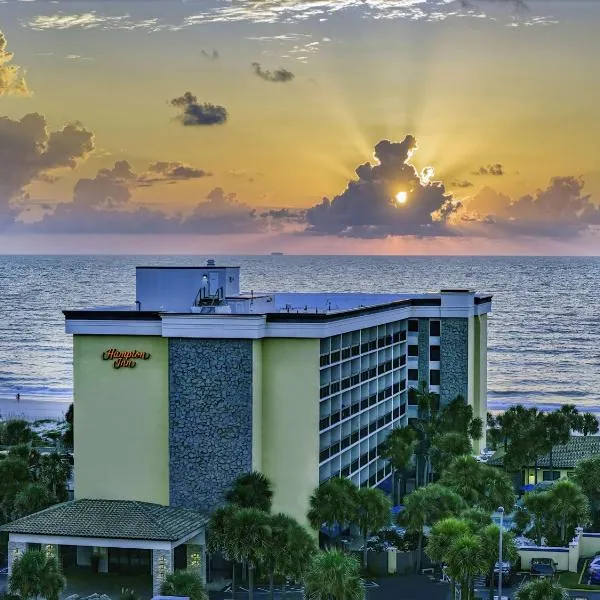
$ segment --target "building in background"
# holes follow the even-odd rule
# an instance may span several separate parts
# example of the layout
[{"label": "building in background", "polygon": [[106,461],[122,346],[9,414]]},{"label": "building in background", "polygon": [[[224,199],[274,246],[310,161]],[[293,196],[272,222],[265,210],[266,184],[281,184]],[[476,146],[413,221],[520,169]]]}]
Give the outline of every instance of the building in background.
[{"label": "building in background", "polygon": [[139,267],[136,272],[136,305],[65,311],[66,330],[74,335],[75,498],[137,501],[210,511],[222,502],[224,492],[239,474],[255,469],[264,472],[273,482],[275,490],[273,510],[286,512],[305,523],[309,496],[319,483],[341,474],[361,486],[380,486],[392,472],[377,450],[392,428],[406,425],[417,409],[409,403],[408,389],[423,381],[446,403],[460,394],[473,406],[475,415],[486,418],[487,314],[491,309],[491,297],[466,290],[446,290],[433,294],[293,293],[240,293],[240,267],[217,266],[211,261],[203,267]]}]

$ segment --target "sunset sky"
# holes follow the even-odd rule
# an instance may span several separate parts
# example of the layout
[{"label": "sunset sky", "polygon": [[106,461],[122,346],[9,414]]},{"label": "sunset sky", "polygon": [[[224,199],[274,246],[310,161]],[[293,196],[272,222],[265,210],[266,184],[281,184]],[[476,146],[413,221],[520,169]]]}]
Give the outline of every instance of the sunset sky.
[{"label": "sunset sky", "polygon": [[600,139],[598,57],[600,53],[600,3],[594,1],[432,0],[231,0],[0,1],[0,252],[243,252],[433,254],[600,254]]}]

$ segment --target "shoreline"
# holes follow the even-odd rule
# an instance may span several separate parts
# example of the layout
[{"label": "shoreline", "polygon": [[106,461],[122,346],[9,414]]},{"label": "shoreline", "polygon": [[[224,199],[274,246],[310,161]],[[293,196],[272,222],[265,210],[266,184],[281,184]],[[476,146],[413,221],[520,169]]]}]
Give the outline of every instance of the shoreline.
[{"label": "shoreline", "polygon": [[62,397],[47,397],[43,399],[35,399],[23,398],[18,402],[14,396],[5,396],[0,396],[0,421],[11,419],[23,419],[30,422],[44,419],[63,420],[66,412],[73,400]]}]

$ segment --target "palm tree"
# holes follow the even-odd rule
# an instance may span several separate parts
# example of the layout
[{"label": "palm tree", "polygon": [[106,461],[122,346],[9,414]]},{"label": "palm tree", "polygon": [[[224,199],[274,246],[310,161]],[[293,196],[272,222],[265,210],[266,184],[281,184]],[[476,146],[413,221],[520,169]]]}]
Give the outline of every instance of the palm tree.
[{"label": "palm tree", "polygon": [[66,581],[60,571],[57,559],[41,551],[29,550],[16,559],[13,565],[12,572],[8,582],[10,592],[17,595],[23,600],[27,600],[41,596],[48,600],[58,600],[60,594],[66,585]]},{"label": "palm tree", "polygon": [[545,419],[545,429],[550,448],[550,470],[553,471],[553,448],[557,445],[564,445],[570,440],[573,421],[573,416],[570,410],[563,411],[564,408],[546,414]]},{"label": "palm tree", "polygon": [[235,559],[248,565],[249,577],[248,585],[249,593],[249,600],[253,600],[254,570],[267,558],[271,534],[270,515],[263,511],[255,508],[238,508],[234,511],[231,526],[233,540],[231,546],[232,552]]},{"label": "palm tree", "polygon": [[452,543],[447,553],[447,566],[449,575],[460,583],[461,589],[461,600],[471,600],[474,598],[473,587],[473,580],[475,576],[484,572],[487,566],[484,559],[480,539],[471,533],[468,533],[461,536]]},{"label": "palm tree", "polygon": [[316,550],[314,539],[295,519],[283,513],[279,513],[269,517],[271,533],[264,557],[263,562],[269,573],[270,597],[274,598],[274,579],[275,575],[297,579],[301,579],[308,566],[313,555]]},{"label": "palm tree", "polygon": [[230,489],[225,495],[225,499],[232,504],[235,504],[242,508],[255,508],[263,511],[267,513],[271,511],[273,495],[273,487],[271,481],[263,474],[257,471],[252,472],[240,475],[234,482]]},{"label": "palm tree", "polygon": [[308,521],[314,529],[318,530],[325,525],[331,531],[336,524],[343,528],[352,522],[356,515],[357,508],[357,493],[358,489],[350,480],[343,478],[332,478],[316,488],[309,500],[309,510],[307,514]]},{"label": "palm tree", "polygon": [[[482,557],[487,566],[487,570],[490,583],[489,590],[489,600],[494,600],[494,573],[498,558],[500,528],[495,525],[488,525],[479,535],[482,551]],[[512,562],[516,560],[518,555],[514,540],[514,535],[510,532],[502,532],[503,550],[503,554],[502,561]],[[502,565],[500,565],[499,576],[502,576]]]},{"label": "palm tree", "polygon": [[437,434],[432,438],[431,461],[433,469],[437,475],[440,475],[443,471],[452,461],[456,457],[472,454],[472,445],[467,434],[456,432],[446,432]]},{"label": "palm tree", "polygon": [[568,592],[557,583],[555,583],[549,578],[540,578],[538,579],[529,581],[519,588],[515,596],[515,600],[568,600],[570,596]]},{"label": "palm tree", "polygon": [[462,511],[459,516],[462,520],[466,522],[472,533],[477,533],[492,523],[492,516],[489,511],[481,508],[469,508]]},{"label": "palm tree", "polygon": [[[464,520],[451,517],[437,522],[432,528],[430,533],[425,551],[431,560],[438,563],[443,563],[447,562],[448,556],[448,552],[457,539],[471,532],[469,523]],[[451,598],[455,598],[455,590],[456,584],[453,578],[451,581]]]},{"label": "palm tree", "polygon": [[589,516],[589,501],[579,486],[571,481],[567,480],[560,480],[549,490],[551,513],[555,517],[558,522],[560,533],[560,539],[566,545],[570,540],[574,527],[585,524]]},{"label": "palm tree", "polygon": [[161,586],[161,595],[168,596],[186,597],[192,600],[207,600],[208,596],[205,590],[204,584],[200,576],[196,573],[181,570],[168,574]]},{"label": "palm tree", "polygon": [[439,483],[452,489],[463,498],[468,505],[473,506],[478,504],[480,495],[478,491],[481,484],[481,474],[480,463],[471,456],[459,456],[453,460],[444,473]]},{"label": "palm tree", "polygon": [[397,488],[398,482],[402,477],[412,460],[416,445],[416,433],[411,427],[400,427],[392,430],[388,436],[380,446],[380,454],[381,458],[388,460],[392,468],[393,480],[393,496],[394,502],[398,502],[400,496]]},{"label": "palm tree", "polygon": [[579,430],[585,438],[589,435],[595,435],[599,430],[599,425],[598,420],[594,414],[588,412],[581,415],[581,421]]},{"label": "palm tree", "polygon": [[238,509],[235,506],[227,505],[217,509],[212,513],[208,528],[207,549],[212,553],[218,552],[222,554],[225,559],[232,562],[232,595],[235,599],[236,583],[236,566],[234,550],[234,545],[235,533],[233,529],[233,523],[234,515]]},{"label": "palm tree", "polygon": [[72,467],[67,456],[56,453],[42,455],[39,460],[38,467],[35,479],[47,487],[54,497],[61,502],[66,501],[68,497],[67,488],[67,483],[71,474]]},{"label": "palm tree", "polygon": [[365,590],[360,578],[360,566],[358,561],[352,556],[334,549],[320,552],[315,555],[304,578],[305,593],[307,600],[365,600]]},{"label": "palm tree", "polygon": [[380,529],[390,524],[391,516],[391,503],[387,497],[381,490],[374,488],[362,488],[357,491],[357,515],[355,521],[363,537],[363,566],[367,568],[367,557],[368,555],[367,540],[371,533]]},{"label": "palm tree", "polygon": [[416,570],[420,572],[423,547],[424,526],[432,526],[441,519],[457,515],[464,507],[464,503],[461,497],[450,489],[439,484],[430,484],[427,486],[417,489],[407,496],[405,503],[405,510],[399,515],[399,519],[409,529],[418,532],[418,549],[416,565]]},{"label": "palm tree", "polygon": [[503,506],[507,512],[511,512],[515,503],[515,496],[513,483],[508,475],[494,467],[480,463],[479,470],[480,494],[478,505],[482,508],[490,511],[495,511],[498,506]]}]

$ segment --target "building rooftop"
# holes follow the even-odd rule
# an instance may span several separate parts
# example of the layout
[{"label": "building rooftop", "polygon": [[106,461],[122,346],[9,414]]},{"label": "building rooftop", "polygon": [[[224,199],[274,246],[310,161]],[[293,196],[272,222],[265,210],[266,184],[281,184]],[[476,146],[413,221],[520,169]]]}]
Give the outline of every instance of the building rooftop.
[{"label": "building rooftop", "polygon": [[[562,445],[554,445],[552,452],[552,464],[554,469],[570,469],[575,468],[577,464],[583,460],[596,456],[600,456],[600,436],[572,436],[566,444]],[[486,463],[493,466],[503,466],[503,459],[504,451],[502,450],[495,453]],[[542,469],[549,468],[551,464],[550,457],[550,453],[538,456],[537,466]],[[534,463],[523,466],[534,468]]]},{"label": "building rooftop", "polygon": [[[126,318],[134,312],[143,313],[148,318],[157,318],[161,315],[210,314],[215,315],[266,315],[268,320],[286,320],[286,316],[298,320],[307,315],[313,321],[316,316],[327,317],[342,316],[410,306],[458,308],[470,308],[491,303],[491,296],[464,289],[449,289],[434,293],[407,293],[321,292],[241,292],[240,287],[240,268],[233,266],[218,266],[209,260],[207,266],[189,267],[137,267],[136,272],[136,302],[128,306],[104,306],[75,311],[65,311],[66,319],[99,319],[99,313],[107,313],[115,319],[120,312]],[[489,312],[489,308],[478,312]]]},{"label": "building rooftop", "polygon": [[11,533],[56,536],[146,540],[175,542],[202,529],[208,522],[208,516],[193,510],[134,501],[83,499],[59,504],[1,526],[0,530]]}]

